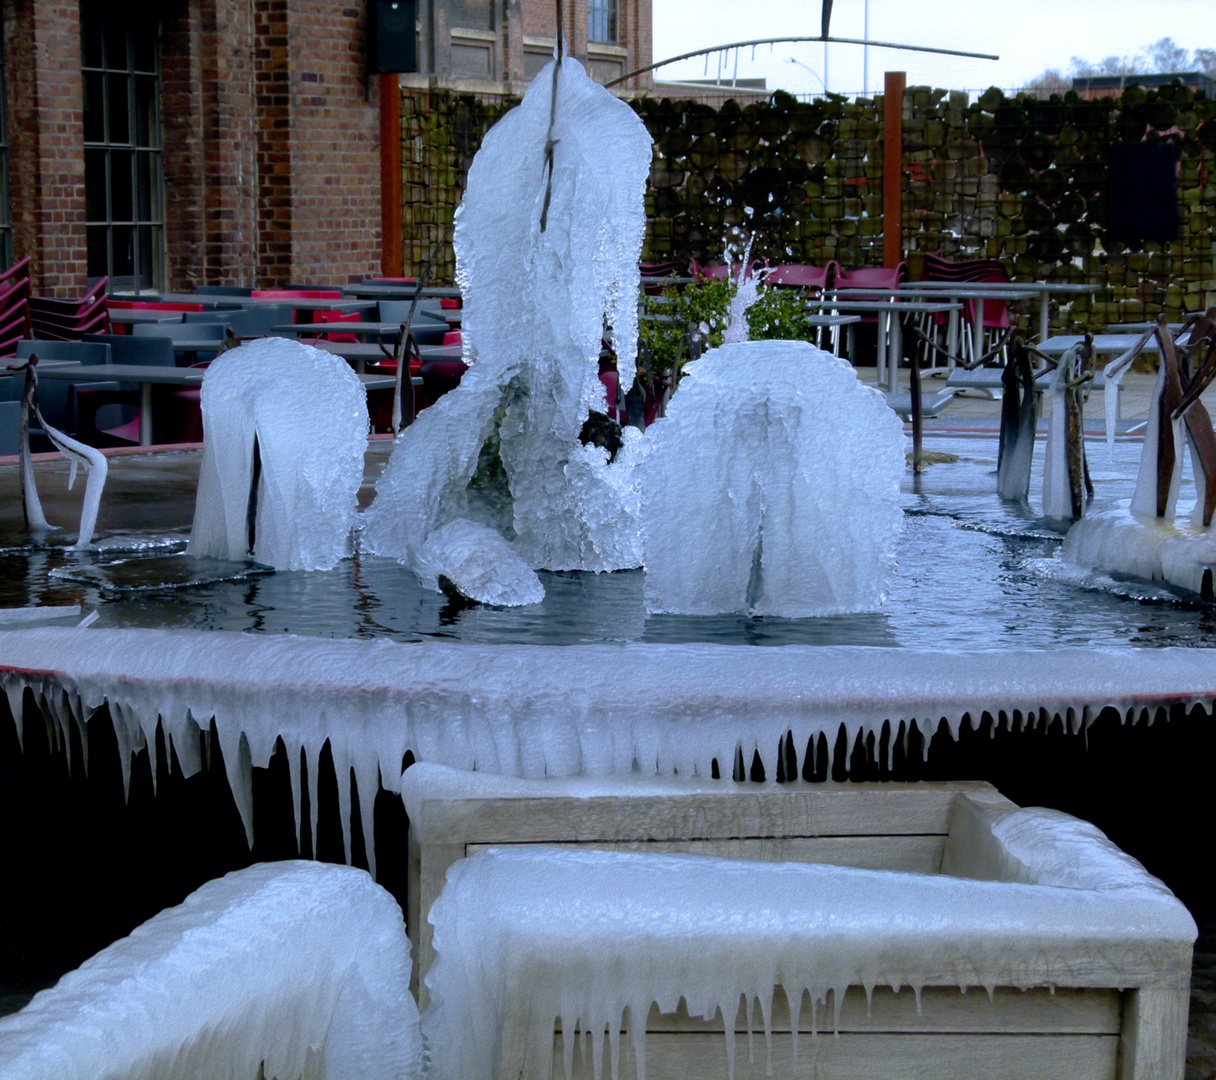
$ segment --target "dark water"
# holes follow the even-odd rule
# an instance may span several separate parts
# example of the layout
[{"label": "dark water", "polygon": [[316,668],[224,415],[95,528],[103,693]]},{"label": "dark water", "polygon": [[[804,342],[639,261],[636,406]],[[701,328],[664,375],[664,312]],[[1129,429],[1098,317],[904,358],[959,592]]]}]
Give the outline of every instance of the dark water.
[{"label": "dark water", "polygon": [[[1062,533],[1037,513],[1037,490],[1027,506],[1003,504],[995,497],[995,439],[961,437],[929,440],[929,448],[956,460],[929,466],[920,479],[907,475],[904,486],[905,526],[886,602],[876,613],[798,620],[727,615],[702,617],[644,615],[642,573],[541,573],[547,595],[541,604],[518,608],[455,607],[440,595],[420,587],[412,574],[391,560],[359,555],[329,572],[264,572],[248,565],[193,560],[183,555],[186,532],[110,534],[107,553],[71,553],[61,544],[0,550],[0,606],[76,604],[99,613],[95,625],[210,629],[409,641],[432,635],[482,643],[564,644],[596,641],[705,642],[770,645],[797,643],[961,649],[1115,644],[1208,646],[1216,641],[1216,609],[1190,594],[1154,584],[1070,574],[1056,559]],[[1104,444],[1091,443],[1089,450],[1099,504],[1130,496],[1140,442],[1118,443],[1113,464]]]}]

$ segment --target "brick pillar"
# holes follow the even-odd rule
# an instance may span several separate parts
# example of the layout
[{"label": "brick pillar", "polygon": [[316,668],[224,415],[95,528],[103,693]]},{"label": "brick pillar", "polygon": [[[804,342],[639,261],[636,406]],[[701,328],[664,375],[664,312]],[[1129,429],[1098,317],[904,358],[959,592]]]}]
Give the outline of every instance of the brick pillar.
[{"label": "brick pillar", "polygon": [[293,218],[291,141],[291,97],[287,0],[255,0],[254,105],[258,120],[256,149],[258,220],[257,257],[259,285],[273,287],[288,284],[292,278],[292,232]]},{"label": "brick pillar", "polygon": [[13,219],[14,258],[32,256],[32,283],[36,294],[77,296],[86,286],[87,263],[86,254],[80,21],[78,3],[57,3],[50,0],[19,0],[6,6],[4,34],[10,138],[10,191]]}]

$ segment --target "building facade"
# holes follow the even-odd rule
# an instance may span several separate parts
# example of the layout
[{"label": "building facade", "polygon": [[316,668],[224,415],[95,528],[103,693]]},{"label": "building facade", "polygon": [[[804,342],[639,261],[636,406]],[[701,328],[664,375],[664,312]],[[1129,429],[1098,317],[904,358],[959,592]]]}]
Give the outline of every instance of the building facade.
[{"label": "building facade", "polygon": [[[198,285],[278,286],[290,282],[340,284],[382,271],[383,228],[395,220],[382,201],[382,168],[396,136],[397,95],[421,79],[430,87],[474,88],[479,92],[518,93],[553,52],[556,8],[539,0],[419,0],[416,11],[418,74],[374,77],[367,73],[367,13],[365,0],[127,0],[3,0],[3,129],[0,135],[0,170],[7,185],[0,214],[0,261],[30,256],[36,294],[73,296],[104,275],[114,290],[189,290]],[[602,82],[650,63],[650,0],[566,0],[566,46]]]}]

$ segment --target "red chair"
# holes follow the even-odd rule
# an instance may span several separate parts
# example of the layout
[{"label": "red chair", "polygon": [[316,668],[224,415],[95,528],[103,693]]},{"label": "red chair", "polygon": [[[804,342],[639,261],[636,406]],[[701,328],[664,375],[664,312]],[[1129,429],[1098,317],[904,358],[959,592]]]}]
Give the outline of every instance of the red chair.
[{"label": "red chair", "polygon": [[286,301],[305,299],[343,299],[341,290],[313,289],[276,289],[258,290],[254,289],[250,295],[251,299]]},{"label": "red chair", "polygon": [[24,257],[0,275],[0,356],[9,357],[15,354],[17,341],[33,337],[32,319],[29,306],[30,294],[30,284],[28,276],[30,257]]},{"label": "red chair", "polygon": [[764,276],[764,285],[793,288],[813,289],[820,293],[833,289],[841,266],[834,260],[830,260],[822,267],[805,264],[796,264],[780,265],[769,268]]},{"label": "red chair", "polygon": [[[873,293],[850,294],[851,299],[884,300],[885,295],[898,289],[900,284],[908,278],[908,271],[905,263],[901,261],[896,267],[867,267],[854,270],[838,270],[833,289],[874,289]],[[847,329],[848,345],[846,350],[849,356],[854,356],[854,328],[851,324]],[[879,314],[861,314],[861,324],[878,325]],[[878,341],[875,348],[885,348],[883,342]]]},{"label": "red chair", "polygon": [[29,304],[33,337],[49,340],[81,340],[86,333],[109,333],[111,329],[106,291],[109,279],[103,277],[78,299],[64,299],[48,297],[30,297]]},{"label": "red chair", "polygon": [[[331,310],[314,311],[314,324],[357,323],[361,321],[361,316],[359,312],[348,313]],[[319,334],[313,340],[327,340],[331,342],[357,343],[359,339],[356,334],[336,332]]]}]

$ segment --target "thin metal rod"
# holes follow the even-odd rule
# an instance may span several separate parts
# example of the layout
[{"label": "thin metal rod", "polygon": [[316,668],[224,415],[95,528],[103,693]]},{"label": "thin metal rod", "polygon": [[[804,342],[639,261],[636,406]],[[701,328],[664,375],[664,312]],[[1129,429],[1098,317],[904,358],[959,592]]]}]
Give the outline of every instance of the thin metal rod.
[{"label": "thin metal rod", "polygon": [[638,75],[681,60],[725,50],[767,44],[818,42],[867,46],[991,60],[1000,60],[999,55],[987,54],[934,47],[847,38],[814,36],[779,37],[736,42],[692,51],[674,56],[627,73],[603,85],[612,86]]},{"label": "thin metal rod", "polygon": [[556,143],[553,137],[555,122],[559,72],[561,68],[563,56],[563,23],[562,0],[556,0],[556,8],[557,28],[555,58],[553,69],[549,125],[546,139],[544,167],[546,176],[546,185],[539,225],[540,231],[545,233],[547,226],[547,217],[551,201],[554,151]]}]

